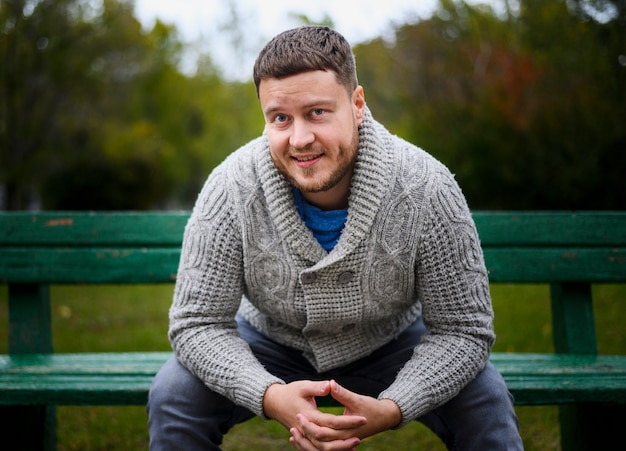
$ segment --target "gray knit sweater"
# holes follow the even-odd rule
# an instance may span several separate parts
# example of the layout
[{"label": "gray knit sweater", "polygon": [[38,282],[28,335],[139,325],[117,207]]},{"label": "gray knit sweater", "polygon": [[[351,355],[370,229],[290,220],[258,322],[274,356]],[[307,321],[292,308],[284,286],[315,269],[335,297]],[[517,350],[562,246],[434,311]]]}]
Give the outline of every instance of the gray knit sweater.
[{"label": "gray knit sweater", "polygon": [[421,314],[431,333],[422,341],[393,384],[379,395],[399,404],[405,424],[452,398],[485,366],[494,338],[488,280],[478,237],[463,195],[449,170],[425,152],[389,133],[366,112],[360,131],[359,151],[350,193],[348,219],[337,246],[329,253],[323,250],[296,211],[289,184],[271,163],[267,138],[262,136],[234,152],[209,176],[186,227],[173,304],[170,311],[170,338],[178,359],[211,388],[263,417],[262,398],[269,384],[284,382],[266,371],[236,332],[235,316],[237,311],[261,332],[279,342],[299,350],[320,372],[363,358],[395,337]]}]

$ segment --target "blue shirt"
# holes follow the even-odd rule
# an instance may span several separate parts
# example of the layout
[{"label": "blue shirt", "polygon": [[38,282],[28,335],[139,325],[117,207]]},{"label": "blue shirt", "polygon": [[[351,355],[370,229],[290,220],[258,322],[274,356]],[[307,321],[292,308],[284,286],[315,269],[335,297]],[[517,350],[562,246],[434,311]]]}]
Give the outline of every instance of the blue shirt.
[{"label": "blue shirt", "polygon": [[330,210],[326,211],[322,210],[306,201],[299,190],[294,187],[292,190],[293,195],[298,212],[308,228],[312,231],[313,235],[324,249],[329,252],[333,249],[340,237],[348,215],[348,209]]}]

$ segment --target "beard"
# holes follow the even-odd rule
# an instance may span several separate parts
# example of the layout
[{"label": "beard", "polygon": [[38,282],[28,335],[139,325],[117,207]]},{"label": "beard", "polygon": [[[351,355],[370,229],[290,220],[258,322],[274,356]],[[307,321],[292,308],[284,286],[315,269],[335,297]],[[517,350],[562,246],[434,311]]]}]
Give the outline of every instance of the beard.
[{"label": "beard", "polygon": [[[276,166],[292,185],[302,192],[317,193],[329,190],[335,186],[349,174],[353,169],[357,155],[359,139],[358,127],[355,124],[350,142],[348,146],[339,146],[337,153],[339,164],[329,173],[323,174],[304,183],[299,182],[297,178],[292,176],[284,167],[276,161],[274,161]],[[299,152],[325,154],[327,149],[322,147],[311,146]],[[311,176],[315,173],[316,169],[310,168],[304,168],[301,173],[307,178]],[[290,149],[290,153],[297,154],[298,152],[294,149]]]}]

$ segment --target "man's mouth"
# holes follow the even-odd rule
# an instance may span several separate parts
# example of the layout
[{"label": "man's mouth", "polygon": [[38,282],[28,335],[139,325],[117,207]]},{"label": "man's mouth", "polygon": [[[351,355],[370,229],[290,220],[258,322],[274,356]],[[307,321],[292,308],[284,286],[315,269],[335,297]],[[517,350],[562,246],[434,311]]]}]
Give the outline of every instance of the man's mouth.
[{"label": "man's mouth", "polygon": [[310,161],[318,158],[321,155],[311,155],[309,156],[294,156],[293,158],[301,162]]},{"label": "man's mouth", "polygon": [[292,158],[298,166],[302,166],[302,167],[311,165],[313,164],[321,158],[323,154],[316,154],[314,155],[296,155],[292,156]]}]

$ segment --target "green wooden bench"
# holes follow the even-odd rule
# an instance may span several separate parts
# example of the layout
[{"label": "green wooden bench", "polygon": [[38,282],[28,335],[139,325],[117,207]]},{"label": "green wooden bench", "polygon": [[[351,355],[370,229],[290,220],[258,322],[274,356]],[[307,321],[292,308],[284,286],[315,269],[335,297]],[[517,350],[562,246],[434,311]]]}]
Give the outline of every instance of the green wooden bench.
[{"label": "green wooden bench", "polygon": [[[189,213],[23,213],[0,213],[0,283],[7,284],[9,298],[8,355],[0,355],[0,429],[6,434],[32,440],[22,448],[54,449],[55,445],[55,405],[144,405],[152,378],[169,353],[112,353],[54,354],[49,289],[50,284],[151,283],[174,283],[182,235]],[[552,213],[478,213],[474,214],[492,283],[550,283],[555,354],[494,353],[491,360],[502,373],[518,404],[541,405],[560,405],[562,449],[603,449],[598,443],[621,443],[621,428],[626,422],[626,353],[616,356],[598,355],[591,295],[592,283],[626,283],[626,212]]]}]

